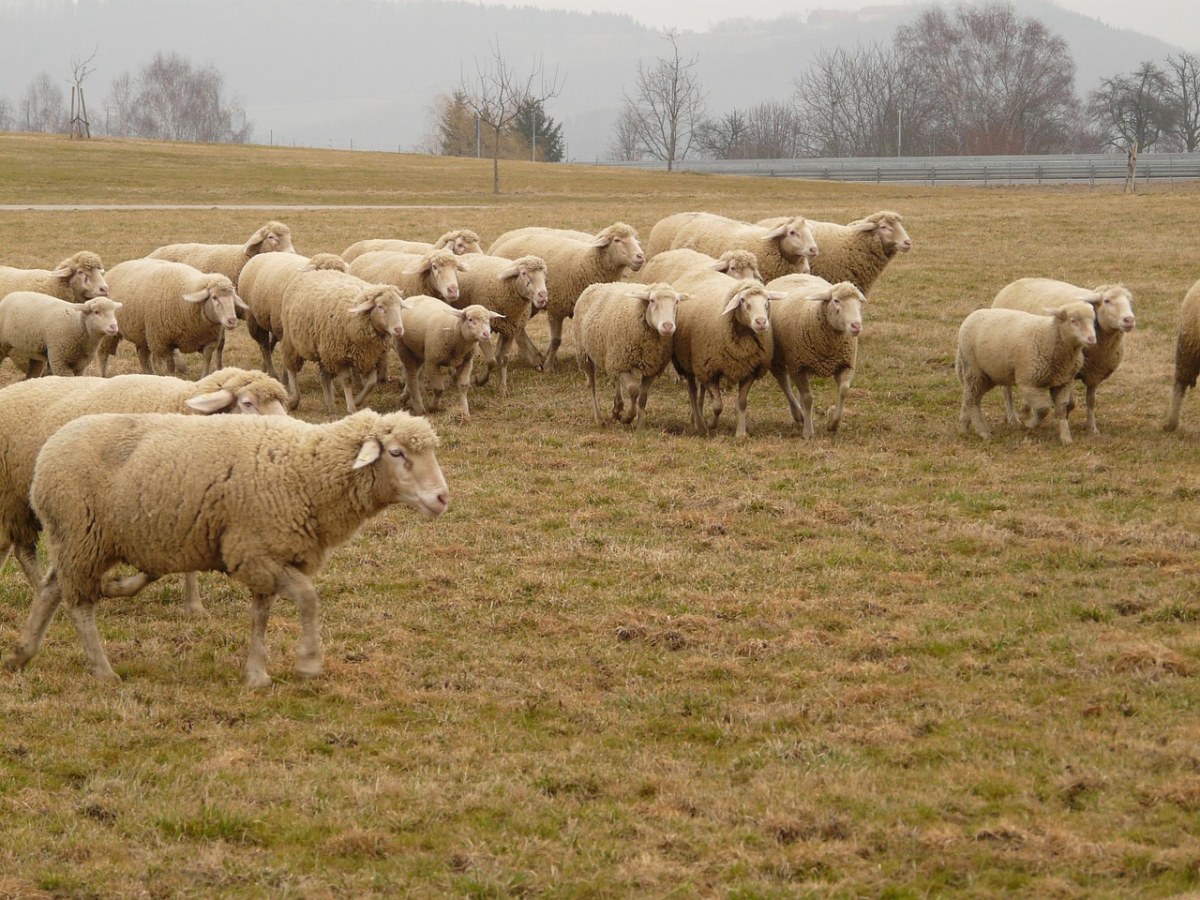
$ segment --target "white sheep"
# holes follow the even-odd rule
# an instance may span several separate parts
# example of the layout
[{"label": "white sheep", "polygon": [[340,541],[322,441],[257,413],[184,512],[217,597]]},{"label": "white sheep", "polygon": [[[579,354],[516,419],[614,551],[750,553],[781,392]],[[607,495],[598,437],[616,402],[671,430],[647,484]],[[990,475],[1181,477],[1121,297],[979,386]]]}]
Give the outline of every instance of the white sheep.
[{"label": "white sheep", "polygon": [[1181,305],[1176,345],[1174,382],[1166,421],[1163,427],[1166,432],[1175,431],[1179,426],[1182,402],[1188,389],[1195,387],[1200,373],[1200,281],[1196,281],[1186,294]]},{"label": "white sheep", "polygon": [[635,428],[642,428],[650,386],[671,360],[678,304],[689,299],[665,283],[637,286],[620,283],[591,284],[580,296],[575,306],[575,329],[578,348],[578,361],[588,380],[595,424],[601,424],[596,385],[597,367],[613,376],[615,388],[612,418],[626,424],[636,420]]},{"label": "white sheep", "polygon": [[[802,424],[803,438],[808,439],[814,435],[813,399],[810,377],[832,377],[837,385],[837,401],[826,412],[826,429],[835,433],[842,419],[845,399],[855,372],[858,339],[863,327],[862,308],[866,298],[851,282],[833,284],[815,275],[791,275],[768,282],[767,289],[784,294],[771,307],[771,320],[774,348],[771,370],[783,393],[795,422]],[[791,389],[792,382],[799,392],[799,402]]]},{"label": "white sheep", "polygon": [[374,251],[362,254],[349,264],[349,273],[369,282],[391,284],[400,288],[406,296],[429,295],[454,303],[459,295],[458,273],[470,267],[447,249],[443,248],[422,254],[399,253],[386,251]]},{"label": "white sheep", "polygon": [[[306,360],[317,364],[327,409],[332,412],[334,407],[332,383],[335,378],[340,382],[348,412],[354,412],[376,386],[379,369],[394,339],[404,334],[401,310],[407,306],[400,289],[391,284],[372,284],[347,273],[334,270],[303,271],[290,281],[284,291],[281,317],[283,334],[280,345],[289,392],[289,408],[296,409],[300,401],[298,374]],[[362,378],[362,389],[355,396],[351,379]]]},{"label": "white sheep", "polygon": [[0,299],[0,362],[9,357],[20,367],[23,362],[27,378],[37,376],[46,365],[53,375],[80,375],[95,356],[100,340],[107,335],[116,335],[118,328],[116,312],[123,305],[102,295],[76,304],[38,292],[16,291]]},{"label": "white sheep", "polygon": [[[773,354],[773,337],[770,326],[770,303],[779,296],[754,279],[736,280],[717,272],[700,272],[685,276],[674,283],[673,287],[688,294],[691,299],[678,307],[672,361],[674,368],[686,380],[694,427],[699,434],[706,434],[716,427],[723,408],[721,381],[732,382],[738,388],[736,438],[747,437],[747,405],[749,392],[755,381],[768,372]],[[703,415],[704,393],[712,397],[712,419],[706,424]]]},{"label": "white sheep", "polygon": [[122,338],[135,346],[144,373],[153,373],[157,367],[173,375],[177,369],[175,353],[202,352],[204,360],[203,376],[219,368],[214,357],[220,335],[237,325],[236,309],[244,307],[229,278],[220,274],[204,273],[188,264],[157,259],[141,258],[118,263],[108,274],[111,289],[124,305],[117,315],[120,334],[102,339],[98,351],[101,375],[106,375],[109,357],[116,351]]},{"label": "white sheep", "polygon": [[404,314],[404,334],[396,339],[395,346],[406,373],[405,398],[415,413],[424,415],[426,408],[421,388],[422,372],[428,377],[432,393],[429,411],[437,411],[446,386],[442,368],[448,369],[454,378],[459,392],[461,417],[464,421],[470,418],[468,392],[474,359],[481,345],[490,343],[494,318],[502,318],[502,314],[477,304],[458,309],[437,298],[424,295],[408,299],[411,306]]},{"label": "white sheep", "polygon": [[504,257],[477,254],[470,257],[468,270],[459,275],[460,296],[454,305],[460,308],[474,304],[481,305],[503,316],[492,322],[492,329],[498,340],[481,346],[483,359],[475,364],[474,379],[476,385],[486,384],[492,366],[498,366],[500,374],[500,397],[507,397],[509,355],[518,336],[534,310],[544,309],[548,302],[547,271],[545,263],[539,256],[525,256],[512,260]]},{"label": "white sheep", "polygon": [[619,281],[628,273],[640,271],[646,260],[635,229],[625,223],[617,222],[584,239],[584,232],[536,227],[517,229],[502,234],[488,249],[488,254],[515,259],[529,254],[542,258],[547,266],[549,345],[544,358],[522,328],[518,338],[523,353],[547,371],[553,370],[558,349],[561,345],[563,322],[572,316],[576,299],[589,284]]},{"label": "white sheep", "polygon": [[24,269],[0,265],[0,298],[16,291],[32,291],[49,295],[65,301],[77,303],[100,296],[108,296],[109,292],[102,261],[99,255],[90,251],[79,251],[59,263],[53,270],[35,269]]},{"label": "white sheep", "polygon": [[[820,249],[820,255],[812,260],[812,274],[822,277],[831,283],[850,281],[866,295],[887,265],[897,254],[910,252],[913,242],[904,227],[901,214],[885,209],[845,225],[808,219],[814,237]],[[774,228],[787,220],[777,217],[762,220],[757,224]]]},{"label": "white sheep", "polygon": [[697,213],[680,220],[667,249],[692,249],[717,257],[728,250],[741,249],[754,253],[763,279],[769,280],[789,274],[806,273],[818,255],[818,244],[807,221],[801,216],[786,220],[774,227],[767,227],[707,213]]},{"label": "white sheep", "polygon": [[[1096,344],[1084,347],[1083,364],[1075,378],[1084,384],[1087,416],[1086,427],[1089,434],[1099,434],[1095,416],[1097,387],[1115,372],[1123,357],[1125,334],[1133,330],[1136,320],[1132,306],[1132,295],[1124,286],[1107,284],[1088,289],[1065,282],[1046,278],[1021,278],[1002,288],[992,303],[993,308],[1019,309],[1034,313],[1044,313],[1046,309],[1074,300],[1082,300],[1094,306],[1096,325]],[[1016,424],[1011,387],[1005,386],[1004,393],[1010,423]],[[1073,391],[1068,398],[1067,415],[1074,409]]]},{"label": "white sheep", "polygon": [[994,387],[1008,385],[1021,389],[1023,396],[1023,424],[1028,429],[1037,428],[1051,407],[1043,393],[1047,390],[1055,412],[1060,442],[1066,444],[1072,441],[1067,417],[1067,402],[1073,381],[1083,363],[1083,348],[1096,343],[1094,310],[1090,303],[1073,300],[1042,315],[1019,310],[984,308],[970,313],[959,327],[955,366],[958,377],[963,386],[963,398],[960,413],[960,430],[965,436],[971,426],[985,441],[991,436],[980,407],[981,397]]},{"label": "white sheep", "polygon": [[[64,424],[86,414],[109,412],[144,412],[208,414],[285,415],[286,393],[278,381],[261,372],[228,367],[195,382],[164,376],[133,374],[114,377],[42,378],[11,385],[0,392],[0,551],[10,547],[35,593],[41,579],[35,547],[41,526],[28,501],[36,457],[43,443]],[[135,576],[104,588],[108,596],[129,596],[147,583]],[[195,575],[185,578],[185,605],[189,612],[202,612]],[[97,446],[93,451],[99,456],[107,449]]]},{"label": "white sheep", "polygon": [[419,241],[396,239],[370,239],[358,241],[346,249],[342,254],[342,258],[349,263],[364,253],[382,250],[386,251],[423,254],[433,250],[448,248],[457,256],[484,253],[479,235],[474,231],[467,229],[456,229],[445,233],[433,243]]},{"label": "white sheep", "polygon": [[242,270],[237,285],[237,294],[247,306],[245,318],[248,332],[260,347],[263,371],[278,378],[272,359],[272,352],[282,335],[282,301],[284,290],[293,278],[302,271],[326,269],[345,272],[349,266],[341,257],[330,253],[317,254],[310,258],[288,252],[259,254],[251,259]]},{"label": "white sheep", "polygon": [[103,574],[114,565],[124,562],[152,575],[209,570],[221,571],[250,588],[252,628],[245,668],[245,683],[254,689],[269,685],[265,634],[272,598],[278,594],[298,604],[301,633],[296,671],[303,677],[317,677],[324,667],[313,579],[336,548],[355,534],[365,521],[397,502],[435,518],[446,510],[448,488],[435,454],[437,435],[425,420],[400,411],[383,415],[367,410],[322,426],[276,417],[249,418],[111,414],[85,416],[68,424],[47,440],[39,454],[31,489],[32,506],[45,527],[52,564],[5,668],[19,670],[36,654],[56,608],[66,602],[96,678],[117,680],[96,627],[94,606],[101,596]]},{"label": "white sheep", "polygon": [[755,254],[745,250],[728,250],[716,257],[687,248],[662,251],[650,258],[633,280],[646,284],[661,282],[671,283],[690,272],[707,269],[723,273],[735,279],[752,278],[763,281]]}]

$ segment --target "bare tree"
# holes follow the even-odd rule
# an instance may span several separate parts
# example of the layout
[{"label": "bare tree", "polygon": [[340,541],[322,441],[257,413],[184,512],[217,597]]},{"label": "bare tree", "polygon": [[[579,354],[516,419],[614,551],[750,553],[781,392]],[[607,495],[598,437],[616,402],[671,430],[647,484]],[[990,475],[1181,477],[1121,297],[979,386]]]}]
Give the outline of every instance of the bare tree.
[{"label": "bare tree", "polygon": [[128,72],[124,72],[112,81],[108,97],[105,102],[105,117],[104,132],[111,136],[127,136],[133,134],[134,90],[132,77]]},{"label": "bare tree", "polygon": [[42,72],[31,81],[23,95],[18,113],[18,122],[22,123],[24,131],[39,132],[64,132],[67,122],[67,117],[63,90],[51,78],[48,73]]},{"label": "bare tree", "polygon": [[0,96],[0,132],[11,130],[14,123],[12,106],[11,102],[6,98]]},{"label": "bare tree", "polygon": [[1152,62],[1143,62],[1135,72],[1102,79],[1101,87],[1090,95],[1088,105],[1089,116],[1109,146],[1132,153],[1152,149],[1171,128],[1173,121],[1173,110],[1168,97],[1170,83],[1165,73]]},{"label": "bare tree", "polygon": [[1175,107],[1174,134],[1180,148],[1186,152],[1195,152],[1200,145],[1200,57],[1193,53],[1183,52],[1175,56],[1166,57],[1170,80],[1167,91],[1170,102]]},{"label": "bare tree", "polygon": [[691,148],[696,128],[704,118],[704,96],[695,69],[698,56],[685,62],[680,55],[677,30],[667,29],[663,35],[671,45],[671,56],[658,58],[649,69],[639,62],[634,96],[624,93],[622,117],[627,121],[636,121],[640,146],[647,156],[667,162],[667,171],[672,171],[676,161],[684,159]]},{"label": "bare tree", "polygon": [[696,128],[695,145],[702,154],[717,159],[770,159],[793,158],[800,155],[800,117],[792,104],[778,101],[767,101],[745,109],[736,108],[718,119],[705,121]]},{"label": "bare tree", "polygon": [[476,74],[472,80],[462,76],[456,95],[461,94],[464,103],[487,129],[492,149],[493,169],[493,194],[500,194],[499,163],[503,142],[512,125],[531,103],[541,105],[561,92],[561,82],[557,70],[547,81],[540,58],[532,65],[526,78],[519,78],[504,58],[497,41],[490,45],[491,59],[483,63],[476,59]]},{"label": "bare tree", "polygon": [[95,70],[88,65],[95,57],[98,50],[98,46],[89,57],[81,62],[72,57],[71,61],[73,86],[72,86],[70,122],[72,138],[90,138],[91,134],[83,88],[83,81]]},{"label": "bare tree", "polygon": [[613,139],[608,150],[608,159],[615,161],[636,161],[642,158],[640,135],[640,121],[635,110],[628,106],[624,106],[618,116],[614,131]]}]

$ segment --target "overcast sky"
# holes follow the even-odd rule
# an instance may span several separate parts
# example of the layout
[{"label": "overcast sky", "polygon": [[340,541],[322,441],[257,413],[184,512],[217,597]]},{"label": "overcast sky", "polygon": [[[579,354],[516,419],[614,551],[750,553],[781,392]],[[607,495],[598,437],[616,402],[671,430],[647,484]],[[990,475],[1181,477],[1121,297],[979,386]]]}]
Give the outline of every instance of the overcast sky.
[{"label": "overcast sky", "polygon": [[[745,8],[729,0],[593,0],[479,0],[493,5],[530,6],[585,12],[597,11],[629,15],[639,22],[657,28],[672,26],[687,30],[708,30],[713,23],[741,15],[756,18],[773,18],[783,15],[796,15],[804,19],[815,9],[855,10],[874,5],[918,5],[910,3],[881,1],[874,3],[863,0],[813,0],[809,3],[797,3],[793,0],[755,0]],[[1194,0],[1057,0],[1059,6],[1099,20],[1114,27],[1134,30],[1180,46],[1189,51],[1200,53],[1200,13]]]}]

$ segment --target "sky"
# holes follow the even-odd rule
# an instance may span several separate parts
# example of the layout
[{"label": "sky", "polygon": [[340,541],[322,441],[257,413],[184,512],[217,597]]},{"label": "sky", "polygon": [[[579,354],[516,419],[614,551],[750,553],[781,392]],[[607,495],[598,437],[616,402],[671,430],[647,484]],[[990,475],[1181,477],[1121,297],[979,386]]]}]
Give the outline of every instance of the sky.
[{"label": "sky", "polygon": [[[685,30],[706,31],[717,22],[742,15],[765,19],[794,14],[805,19],[812,10],[857,10],[865,7],[919,5],[905,0],[814,0],[804,5],[791,0],[754,0],[746,9],[728,0],[560,0],[479,0],[490,5],[527,6],[583,12],[605,12],[628,15],[646,25],[657,28],[672,26]],[[1200,11],[1192,0],[1057,0],[1059,6],[1118,28],[1134,30],[1180,46],[1187,50],[1200,53]]]}]

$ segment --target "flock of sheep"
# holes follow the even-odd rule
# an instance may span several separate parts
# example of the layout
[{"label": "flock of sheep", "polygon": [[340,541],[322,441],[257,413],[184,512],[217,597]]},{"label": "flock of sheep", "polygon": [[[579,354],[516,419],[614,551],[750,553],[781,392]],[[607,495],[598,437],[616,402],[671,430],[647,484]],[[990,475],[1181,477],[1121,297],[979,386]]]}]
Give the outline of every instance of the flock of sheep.
[{"label": "flock of sheep", "polygon": [[[360,240],[340,254],[297,255],[287,225],[269,221],[243,244],[175,244],[105,270],[97,254],[80,251],[51,270],[0,269],[0,353],[25,371],[26,380],[0,390],[0,551],[14,555],[35,595],[28,621],[4,666],[18,670],[36,654],[55,609],[65,601],[96,676],[115,678],[96,629],[93,604],[102,597],[130,596],[164,574],[184,571],[187,609],[201,610],[194,572],[223,571],[251,588],[253,615],[244,678],[252,688],[268,684],[264,633],[273,596],[295,600],[303,629],[296,671],[311,678],[322,670],[312,581],[331,551],[380,510],[397,502],[436,517],[450,500],[436,456],[437,436],[422,414],[439,407],[448,375],[454,379],[462,418],[470,417],[468,391],[499,369],[499,393],[506,395],[508,359],[518,353],[534,368],[554,369],[566,319],[573,318],[577,361],[587,378],[594,419],[601,422],[596,373],[614,378],[612,419],[641,426],[651,385],[670,366],[686,381],[693,427],[702,435],[717,427],[723,409],[722,386],[737,388],[736,437],[747,435],[747,397],[754,382],[771,373],[805,439],[815,434],[811,377],[832,377],[838,389],[824,428],[837,431],[854,370],[866,296],[891,259],[913,247],[900,215],[886,210],[844,225],[790,216],[749,223],[701,212],[676,213],[655,223],[643,245],[634,229],[620,221],[593,233],[531,226],[506,232],[486,248],[470,229],[451,230],[433,243],[385,239]],[[959,330],[955,369],[964,389],[959,428],[989,437],[979,400],[991,387],[1004,387],[1008,420],[1035,429],[1053,407],[1061,441],[1068,442],[1074,380],[1085,383],[1088,431],[1095,432],[1095,389],[1116,369],[1135,319],[1128,290],[1112,284],[1089,289],[1033,277],[1006,286],[990,308],[971,312]],[[1200,373],[1200,282],[1184,300],[1168,429],[1176,428],[1183,396]],[[306,361],[316,365],[328,411],[335,411],[335,382],[350,415],[323,425],[288,418],[301,401],[298,374]],[[415,415],[358,410],[387,372],[393,349],[403,365],[403,400]],[[222,367],[223,340],[241,316],[262,352],[262,372]],[[145,374],[104,377],[121,340],[132,342]],[[525,333],[530,317],[545,312],[551,341],[543,353]],[[204,355],[199,381],[173,378],[188,353]],[[42,575],[34,548],[44,528],[52,566]],[[119,562],[139,570],[121,579],[108,573]],[[77,378],[94,358],[102,377]],[[285,386],[274,365],[279,346]],[[1011,389],[1022,391],[1019,417]]]}]

